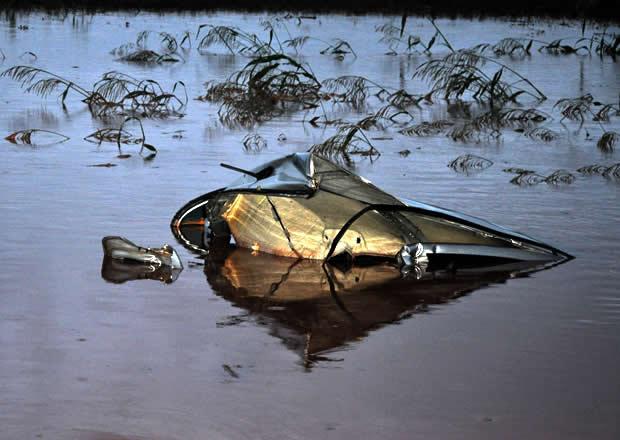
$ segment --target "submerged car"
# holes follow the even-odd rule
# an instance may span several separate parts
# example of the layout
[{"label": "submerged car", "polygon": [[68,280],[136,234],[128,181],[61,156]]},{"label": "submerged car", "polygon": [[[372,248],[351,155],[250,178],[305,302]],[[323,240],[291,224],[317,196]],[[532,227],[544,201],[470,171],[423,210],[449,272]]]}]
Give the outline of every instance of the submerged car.
[{"label": "submerged car", "polygon": [[401,200],[381,190],[365,179],[317,155],[310,153],[295,153],[249,170],[223,165],[242,174],[239,179],[226,187],[203,195],[187,203],[173,217],[171,227],[176,238],[189,249],[204,253],[215,246],[228,245],[232,238],[237,246],[279,256],[327,261],[334,264],[345,262],[357,264],[391,261],[403,268],[420,266],[424,269],[449,267],[460,268],[487,266],[493,267],[526,263],[530,267],[548,267],[572,258],[569,254],[528,236],[461,213],[413,201]]}]

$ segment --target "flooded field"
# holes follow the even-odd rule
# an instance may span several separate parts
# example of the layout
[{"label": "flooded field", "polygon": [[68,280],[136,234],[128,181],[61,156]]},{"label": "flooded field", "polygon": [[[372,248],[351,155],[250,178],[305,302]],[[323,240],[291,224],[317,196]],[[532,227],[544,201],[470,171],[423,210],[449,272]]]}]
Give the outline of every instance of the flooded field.
[{"label": "flooded field", "polygon": [[[45,70],[13,69],[0,78],[0,135],[0,185],[2,189],[0,229],[0,439],[98,439],[413,438],[618,438],[620,431],[620,267],[620,166],[620,64],[596,45],[620,30],[587,25],[584,31],[578,22],[437,20],[409,17],[402,29],[401,17],[276,17],[242,14],[189,15],[117,14],[51,16],[36,14],[4,16],[0,24],[0,71],[23,65]],[[218,165],[223,162],[247,169],[289,153],[306,151],[313,146],[394,195],[464,212],[534,236],[576,257],[570,262],[525,277],[501,275],[400,285],[387,273],[367,267],[342,279],[343,295],[316,294],[326,285],[320,267],[308,262],[292,267],[280,259],[239,250],[207,262],[176,243],[169,226],[172,216],[188,200],[225,185],[238,175]],[[217,101],[213,87],[246,67],[254,51],[269,57],[274,49],[291,58],[279,58],[281,70],[299,62],[312,84],[296,102],[246,102],[234,91],[228,107]],[[119,273],[102,263],[101,237],[118,234],[144,246],[174,245],[186,266],[174,283],[133,279],[143,274]],[[436,82],[418,66],[484,43],[475,62],[480,79],[463,76],[459,86],[477,87],[479,101],[453,83],[446,102],[446,83]],[[156,94],[155,104],[144,104],[147,92],[121,108],[102,101],[82,102],[103,80],[126,80],[103,97],[139,90]],[[339,133],[355,142],[331,149],[322,143]],[[305,300],[288,302],[265,296],[277,284],[282,296]],[[350,280],[368,282],[369,290],[347,292]],[[141,50],[142,63],[118,60]],[[242,30],[234,39],[224,33],[232,27]],[[122,125],[121,153],[116,141]],[[54,79],[30,89],[40,79]]]}]

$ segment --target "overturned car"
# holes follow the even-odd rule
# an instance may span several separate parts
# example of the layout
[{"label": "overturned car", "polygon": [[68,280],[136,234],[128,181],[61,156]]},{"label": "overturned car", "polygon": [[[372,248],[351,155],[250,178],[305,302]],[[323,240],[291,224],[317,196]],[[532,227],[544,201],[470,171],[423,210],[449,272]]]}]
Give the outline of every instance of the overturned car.
[{"label": "overturned car", "polygon": [[518,232],[511,231],[477,218],[418,202],[401,200],[381,190],[366,180],[322,157],[309,153],[297,153],[270,162],[251,170],[244,170],[227,165],[222,165],[241,173],[240,178],[229,186],[203,195],[187,203],[173,217],[171,227],[176,238],[187,248],[202,253],[207,252],[215,246],[228,245],[232,237],[237,246],[279,256],[358,264],[392,261],[404,268],[421,266],[423,271],[449,268],[490,267],[525,264],[530,268],[548,267],[572,258],[569,254]]}]

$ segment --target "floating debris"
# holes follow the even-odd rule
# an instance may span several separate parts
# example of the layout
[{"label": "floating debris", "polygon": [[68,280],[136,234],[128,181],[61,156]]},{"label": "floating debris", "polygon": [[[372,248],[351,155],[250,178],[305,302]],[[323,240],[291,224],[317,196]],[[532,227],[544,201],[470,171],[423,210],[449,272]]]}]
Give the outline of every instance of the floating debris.
[{"label": "floating debris", "polygon": [[398,152],[398,154],[402,157],[408,157],[411,153],[412,152],[408,149],[405,149]]},{"label": "floating debris", "polygon": [[280,133],[277,139],[278,142],[285,142],[287,140],[287,136],[283,133]]},{"label": "floating debris", "polygon": [[141,247],[122,237],[114,236],[108,236],[101,239],[104,252],[104,259],[102,269],[102,276],[108,281],[119,283],[135,279],[155,279],[167,283],[174,282],[183,269],[183,265],[176,251],[170,245],[165,245],[160,248],[147,248]]},{"label": "floating debris", "polygon": [[467,154],[458,157],[449,163],[448,167],[452,168],[454,171],[462,173],[469,174],[473,172],[479,172],[484,170],[488,168],[493,165],[492,161],[482,157],[471,154]]},{"label": "floating debris", "polygon": [[6,140],[14,144],[38,146],[49,145],[66,142],[70,138],[59,133],[52,131],[41,129],[28,129],[15,132],[5,137]]}]

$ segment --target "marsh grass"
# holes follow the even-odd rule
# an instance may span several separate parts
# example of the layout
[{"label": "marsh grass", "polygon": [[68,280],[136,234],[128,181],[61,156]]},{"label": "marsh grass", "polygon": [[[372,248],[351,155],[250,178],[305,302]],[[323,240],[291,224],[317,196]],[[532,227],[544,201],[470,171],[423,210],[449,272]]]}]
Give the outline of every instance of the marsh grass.
[{"label": "marsh grass", "polygon": [[[547,97],[527,79],[508,66],[487,57],[476,50],[465,49],[452,52],[440,59],[427,61],[417,68],[414,77],[429,81],[431,85],[431,89],[426,96],[431,101],[433,96],[440,95],[445,99],[455,99],[460,100],[467,96],[475,100],[488,102],[492,106],[502,106],[508,102],[516,102],[521,95],[527,95],[539,102]],[[493,73],[487,73],[483,68],[490,63],[497,65],[500,68]]]},{"label": "marsh grass", "polygon": [[256,58],[248,63],[239,71],[234,73],[224,83],[207,83],[207,93],[197,99],[221,103],[218,113],[220,120],[227,125],[232,126],[238,125],[247,126],[270,119],[275,116],[281,114],[287,108],[293,107],[307,109],[316,108],[322,98],[319,92],[322,85],[307,67],[285,54],[275,54]]},{"label": "marsh grass", "polygon": [[58,90],[63,107],[70,91],[77,93],[88,106],[93,115],[99,117],[116,115],[165,118],[182,116],[188,101],[186,89],[183,82],[177,81],[173,86],[172,91],[165,91],[157,81],[149,79],[141,80],[117,71],[106,72],[93,86],[92,90],[88,90],[67,79],[40,68],[29,66],[18,65],[5,70],[0,76],[7,77],[17,81],[25,91],[46,97]]}]

